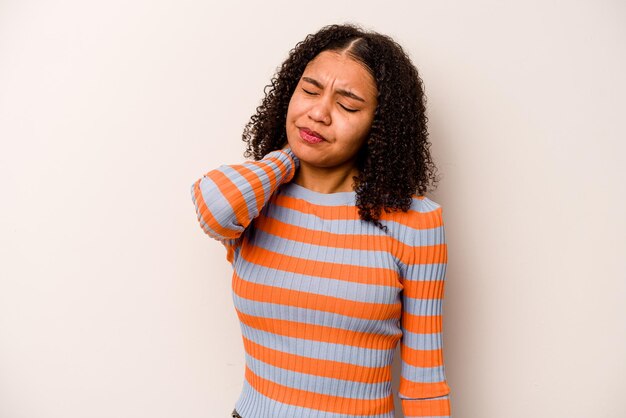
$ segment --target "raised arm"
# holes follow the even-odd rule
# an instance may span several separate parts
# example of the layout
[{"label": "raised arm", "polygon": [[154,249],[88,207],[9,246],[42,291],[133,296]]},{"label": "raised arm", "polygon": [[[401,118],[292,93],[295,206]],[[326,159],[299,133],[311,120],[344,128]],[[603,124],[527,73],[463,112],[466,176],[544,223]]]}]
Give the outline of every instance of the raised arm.
[{"label": "raised arm", "polygon": [[227,258],[232,264],[234,248],[239,244],[239,239],[245,229],[260,212],[280,184],[290,181],[293,177],[299,165],[299,160],[289,146],[268,153],[259,161],[247,161],[240,164],[222,165],[210,171],[194,182],[191,186],[191,195],[200,225],[206,234],[224,244],[228,250]]},{"label": "raised arm", "polygon": [[403,286],[403,307],[401,323],[403,334],[401,341],[401,374],[399,391],[404,417],[435,417],[450,418],[450,389],[446,380],[443,355],[442,334],[442,308],[447,261],[447,248],[441,208],[438,204],[428,199],[424,203],[426,211],[420,214],[419,222],[407,234],[407,241],[401,265]]}]

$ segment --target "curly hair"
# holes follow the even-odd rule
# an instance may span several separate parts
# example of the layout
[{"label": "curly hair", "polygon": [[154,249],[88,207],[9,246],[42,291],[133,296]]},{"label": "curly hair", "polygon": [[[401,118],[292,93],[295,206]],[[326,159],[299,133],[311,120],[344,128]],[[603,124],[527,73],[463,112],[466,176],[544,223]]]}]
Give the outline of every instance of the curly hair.
[{"label": "curly hair", "polygon": [[265,96],[243,131],[242,138],[247,144],[244,156],[259,160],[269,152],[282,148],[287,143],[286,120],[288,105],[307,64],[322,51],[346,52],[353,59],[365,66],[376,82],[378,92],[377,105],[368,138],[357,153],[356,164],[359,174],[353,177],[360,219],[370,221],[387,232],[387,227],[379,222],[382,208],[387,212],[402,210],[408,212],[414,193],[420,196],[436,186],[439,180],[429,150],[426,109],[426,100],[422,81],[417,70],[402,47],[389,36],[372,31],[367,31],[354,23],[328,25],[296,44],[264,90]]}]

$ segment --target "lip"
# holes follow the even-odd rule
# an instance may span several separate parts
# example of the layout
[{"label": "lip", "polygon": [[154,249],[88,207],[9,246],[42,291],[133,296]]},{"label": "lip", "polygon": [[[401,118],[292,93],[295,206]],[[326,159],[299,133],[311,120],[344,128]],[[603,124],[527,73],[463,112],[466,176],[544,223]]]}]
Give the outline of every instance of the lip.
[{"label": "lip", "polygon": [[300,127],[302,128],[299,128],[301,132],[305,132],[309,135],[311,135],[319,138],[325,141],[326,141],[326,138],[325,138],[320,134],[317,132],[312,130],[305,127]]}]

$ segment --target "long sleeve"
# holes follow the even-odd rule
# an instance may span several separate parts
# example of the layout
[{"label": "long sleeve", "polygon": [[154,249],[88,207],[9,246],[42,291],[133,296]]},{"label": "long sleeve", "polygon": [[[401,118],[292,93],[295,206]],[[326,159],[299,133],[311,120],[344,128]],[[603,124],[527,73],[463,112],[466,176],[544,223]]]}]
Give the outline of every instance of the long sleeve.
[{"label": "long sleeve", "polygon": [[257,161],[247,161],[241,164],[223,165],[210,171],[194,182],[191,186],[191,195],[200,225],[206,234],[222,243],[227,249],[227,260],[232,263],[235,249],[240,243],[240,238],[246,228],[260,212],[281,183],[289,182],[294,176],[299,164],[299,160],[290,147],[286,148],[269,152],[261,159]]},{"label": "long sleeve", "polygon": [[404,263],[400,263],[403,285],[402,300],[403,306],[401,324],[403,335],[401,339],[401,377],[398,391],[405,417],[450,417],[450,388],[446,382],[442,341],[442,309],[447,261],[447,248],[441,206],[430,200],[423,201],[427,211],[420,214],[418,225],[410,229],[406,236],[408,244],[404,249]]}]

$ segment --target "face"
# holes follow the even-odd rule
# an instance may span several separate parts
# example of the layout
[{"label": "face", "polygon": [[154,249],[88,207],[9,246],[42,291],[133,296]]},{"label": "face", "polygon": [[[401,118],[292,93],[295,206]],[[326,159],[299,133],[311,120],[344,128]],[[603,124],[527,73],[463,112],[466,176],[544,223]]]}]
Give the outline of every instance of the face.
[{"label": "face", "polygon": [[[349,57],[330,51],[323,51],[308,63],[291,98],[288,108],[286,120],[286,131],[289,144],[301,163],[320,168],[332,168],[353,166],[357,153],[368,137],[377,104],[377,90],[375,80],[362,64]],[[316,143],[315,136],[320,136],[324,139]]]}]

